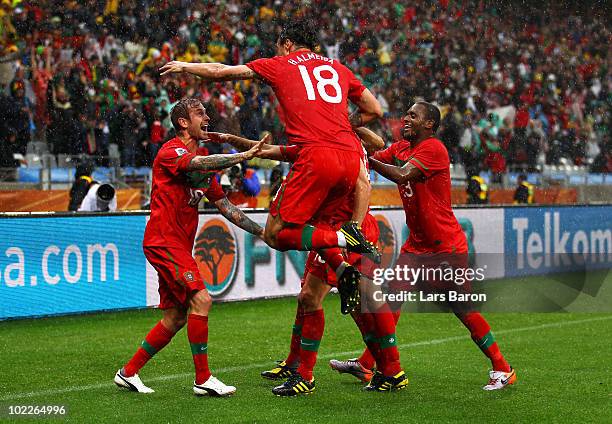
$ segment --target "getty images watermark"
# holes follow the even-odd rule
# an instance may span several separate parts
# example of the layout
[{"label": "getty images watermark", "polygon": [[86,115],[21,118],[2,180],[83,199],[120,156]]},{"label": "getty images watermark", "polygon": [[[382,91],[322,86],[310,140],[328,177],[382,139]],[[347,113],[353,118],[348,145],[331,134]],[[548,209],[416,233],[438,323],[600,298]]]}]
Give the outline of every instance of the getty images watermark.
[{"label": "getty images watermark", "polygon": [[363,271],[365,277],[361,285],[361,310],[365,312],[378,312],[386,304],[394,310],[401,309],[413,312],[459,312],[467,310],[493,312],[556,312],[607,313],[612,312],[612,257],[598,254],[585,254],[541,255],[535,258],[495,253],[449,254],[402,255],[392,264]]},{"label": "getty images watermark", "polygon": [[[443,262],[438,266],[434,267],[423,265],[416,267],[405,264],[403,265],[398,264],[391,268],[378,268],[373,270],[373,284],[379,288],[372,290],[370,294],[373,300],[377,302],[419,302],[468,301],[486,302],[487,298],[486,293],[470,293],[466,291],[471,282],[475,281],[480,282],[485,280],[487,265],[480,268],[457,268]],[[439,292],[429,292],[422,290],[427,288],[434,289],[439,288]],[[453,290],[453,284],[462,290]]]}]

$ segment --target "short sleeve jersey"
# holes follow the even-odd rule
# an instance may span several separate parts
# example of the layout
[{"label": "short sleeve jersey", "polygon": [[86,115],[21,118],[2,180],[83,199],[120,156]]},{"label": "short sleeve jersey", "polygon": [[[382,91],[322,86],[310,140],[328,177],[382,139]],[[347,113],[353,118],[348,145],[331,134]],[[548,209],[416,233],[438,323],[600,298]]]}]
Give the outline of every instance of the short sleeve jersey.
[{"label": "short sleeve jersey", "polygon": [[[191,252],[193,245],[198,223],[198,203],[205,195],[211,203],[221,199],[226,196],[217,180],[215,171],[189,171],[187,167],[196,154],[188,151],[184,143],[177,137],[164,144],[157,154],[153,164],[153,170],[151,200],[151,214],[145,230],[143,246],[163,246],[182,247]],[[198,149],[197,154],[206,154],[206,149]]]},{"label": "short sleeve jersey", "polygon": [[452,210],[451,199],[450,163],[448,153],[443,143],[434,137],[419,142],[413,149],[408,141],[397,141],[386,149],[375,154],[374,158],[382,162],[400,167],[409,162],[423,172],[422,179],[397,186],[402,200],[406,218],[406,223],[410,231],[409,237],[402,248],[402,252],[417,253],[467,253],[467,240]]},{"label": "short sleeve jersey", "polygon": [[350,70],[336,60],[325,57],[307,50],[299,50],[288,55],[259,59],[246,64],[272,87],[283,111],[287,136],[291,144],[302,146],[323,146],[341,150],[357,151],[359,141],[351,127],[348,117],[348,99],[354,103],[358,102],[365,88]]}]

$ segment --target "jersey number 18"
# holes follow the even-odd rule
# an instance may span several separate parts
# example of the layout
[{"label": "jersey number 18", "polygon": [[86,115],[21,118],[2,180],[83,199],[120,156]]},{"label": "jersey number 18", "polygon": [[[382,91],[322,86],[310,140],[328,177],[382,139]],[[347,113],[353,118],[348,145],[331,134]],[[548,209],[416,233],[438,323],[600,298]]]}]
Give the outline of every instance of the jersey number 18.
[{"label": "jersey number 18", "polygon": [[[326,102],[336,104],[341,103],[342,99],[342,94],[341,87],[339,84],[339,75],[333,67],[329,65],[322,65],[315,67],[312,71],[313,75],[317,82],[316,88],[322,100]],[[313,83],[305,65],[298,65],[299,70],[306,90],[308,100],[314,101],[316,100],[316,96]],[[329,95],[326,91],[327,86],[333,87],[334,95]],[[327,71],[331,73],[331,78],[326,78],[321,75],[323,71]]]}]

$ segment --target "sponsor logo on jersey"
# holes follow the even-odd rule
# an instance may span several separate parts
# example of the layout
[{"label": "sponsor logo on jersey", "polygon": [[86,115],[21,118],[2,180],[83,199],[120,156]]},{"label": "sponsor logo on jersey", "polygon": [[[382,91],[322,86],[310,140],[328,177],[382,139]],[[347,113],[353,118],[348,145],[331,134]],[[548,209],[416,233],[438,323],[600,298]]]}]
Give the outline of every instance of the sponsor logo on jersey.
[{"label": "sponsor logo on jersey", "polygon": [[188,150],[184,148],[175,148],[175,151],[176,153],[179,157],[183,155],[188,153]]},{"label": "sponsor logo on jersey", "polygon": [[216,218],[212,218],[202,225],[197,235],[195,243],[194,254],[198,267],[210,294],[214,297],[219,297],[229,289],[233,283],[236,275],[238,258],[237,251],[237,239],[230,226],[223,220]]}]

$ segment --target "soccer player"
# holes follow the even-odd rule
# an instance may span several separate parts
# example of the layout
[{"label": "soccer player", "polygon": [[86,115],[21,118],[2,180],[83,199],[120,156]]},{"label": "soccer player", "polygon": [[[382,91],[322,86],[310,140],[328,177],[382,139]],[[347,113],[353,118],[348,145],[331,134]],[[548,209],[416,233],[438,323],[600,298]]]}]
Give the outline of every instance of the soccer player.
[{"label": "soccer player", "polygon": [[[271,370],[262,372],[264,378],[275,380],[288,379],[285,383],[273,388],[272,393],[278,396],[292,396],[312,393],[315,389],[313,371],[324,328],[324,319],[322,302],[332,287],[337,287],[339,271],[331,269],[316,251],[311,251],[307,261],[301,287],[288,357]],[[386,304],[365,314],[355,310],[351,313],[365,341],[387,382],[384,386],[366,386],[366,390],[388,391],[394,389],[401,389],[407,386],[408,380],[400,364],[395,331],[395,317]],[[369,241],[376,244],[379,232],[377,221],[369,212],[368,207],[370,187],[367,166],[363,154],[363,164],[355,191],[351,196],[329,204],[320,216],[319,226],[336,229],[339,223],[351,219],[363,224],[363,231]],[[297,158],[299,146],[274,146],[266,145],[262,149],[260,156],[270,159],[294,162]],[[366,150],[372,152],[383,147],[385,143],[367,128],[357,128],[356,131]],[[234,135],[209,133],[210,140],[229,143],[240,149],[245,150],[253,147],[255,142]],[[352,253],[344,260],[367,276],[372,273],[374,265],[368,258]],[[367,382],[373,373],[369,370],[362,380]]]},{"label": "soccer player", "polygon": [[152,393],[152,389],[144,385],[138,374],[139,370],[160,350],[168,344],[174,336],[185,324],[195,367],[194,394],[199,395],[228,396],[235,392],[235,387],[226,385],[211,375],[208,365],[208,316],[212,301],[192,254],[198,221],[198,203],[204,196],[217,207],[222,215],[239,227],[259,237],[263,237],[263,228],[251,220],[239,209],[229,202],[215,177],[215,170],[227,168],[258,155],[266,140],[256,143],[249,151],[230,155],[198,155],[198,142],[207,138],[207,126],[210,119],[200,101],[192,98],[180,100],[173,108],[170,117],[178,137],[165,143],[157,155],[153,165],[153,184],[151,196],[151,214],[145,230],[143,246],[146,258],[157,271],[159,278],[160,307],[163,311],[163,318],[147,335],[135,354],[115,375],[114,381],[118,386],[142,393]]},{"label": "soccer player", "polygon": [[[172,61],[160,68],[161,74],[188,72],[209,81],[217,81],[258,78],[270,84],[283,110],[287,135],[290,143],[300,147],[298,157],[271,205],[265,229],[265,238],[269,244],[279,250],[305,250],[345,247],[350,251],[369,254],[378,261],[381,255],[372,244],[368,242],[354,222],[343,223],[339,231],[334,231],[312,224],[326,205],[353,192],[359,172],[361,149],[353,128],[362,126],[382,116],[382,108],[372,93],[362,85],[349,69],[337,61],[315,53],[317,24],[307,19],[298,19],[285,22],[277,41],[278,56],[255,60],[245,65],[231,66],[218,63],[189,63]],[[343,262],[338,248],[320,251],[325,260],[334,270],[345,268],[339,285],[353,291],[352,302],[344,308],[355,308],[358,275],[353,267]],[[348,99],[358,107],[358,111],[348,117]]]},{"label": "soccer player", "polygon": [[[449,161],[448,153],[443,143],[434,136],[440,121],[440,111],[435,105],[425,102],[417,102],[408,111],[404,119],[403,137],[405,141],[396,142],[385,150],[376,153],[370,160],[371,167],[382,175],[398,184],[399,193],[402,199],[410,235],[401,250],[404,257],[442,254],[467,257],[467,240],[451,209]],[[489,325],[480,313],[469,309],[464,309],[451,304],[454,313],[469,330],[474,341],[491,362],[492,366],[489,376],[489,382],[482,388],[486,390],[501,389],[516,381],[516,374],[502,354],[494,338]],[[385,380],[375,375],[371,383],[378,380],[375,384],[381,384]]]}]

